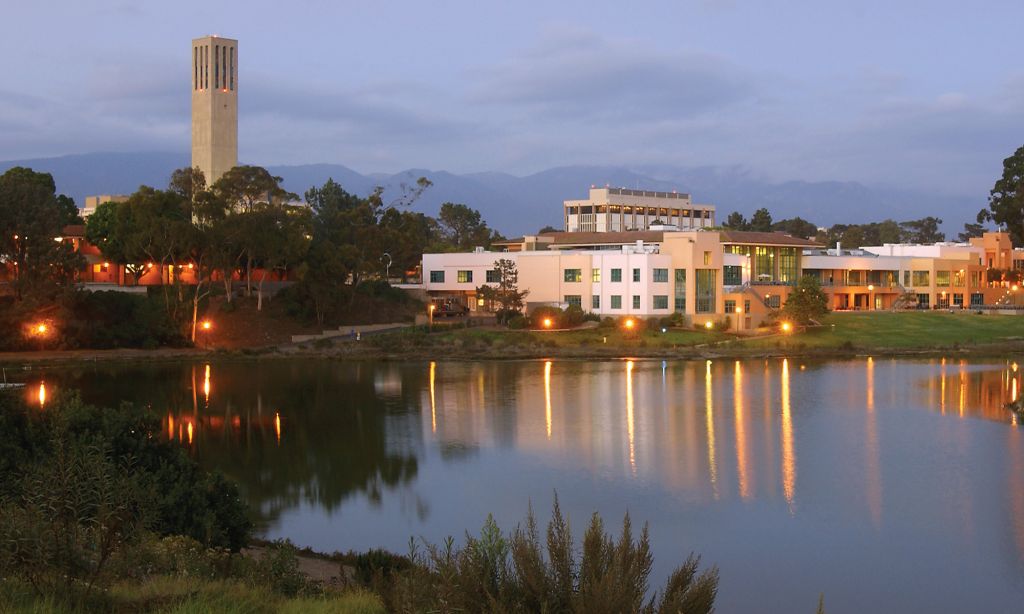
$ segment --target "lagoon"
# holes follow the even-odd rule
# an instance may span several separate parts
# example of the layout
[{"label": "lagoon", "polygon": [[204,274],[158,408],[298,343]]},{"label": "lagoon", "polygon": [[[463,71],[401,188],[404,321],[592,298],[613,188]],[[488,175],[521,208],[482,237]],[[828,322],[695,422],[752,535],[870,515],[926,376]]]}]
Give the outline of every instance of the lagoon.
[{"label": "lagoon", "polygon": [[325,551],[384,547],[404,554],[412,535],[434,542],[478,530],[489,513],[508,531],[525,517],[529,504],[545,522],[555,491],[578,536],[594,510],[615,530],[627,510],[636,523],[650,523],[656,585],[693,550],[721,570],[718,612],[812,612],[822,592],[829,612],[1016,611],[1024,598],[1024,432],[1004,405],[1023,393],[1017,360],[864,358],[818,362],[798,359],[684,361],[612,360],[607,361],[349,362],[311,359],[51,367],[28,372],[30,400],[44,411],[55,395],[76,390],[87,402],[108,405],[125,401],[153,407],[161,416],[165,436],[187,447],[200,462],[237,480],[254,510],[262,535]]}]

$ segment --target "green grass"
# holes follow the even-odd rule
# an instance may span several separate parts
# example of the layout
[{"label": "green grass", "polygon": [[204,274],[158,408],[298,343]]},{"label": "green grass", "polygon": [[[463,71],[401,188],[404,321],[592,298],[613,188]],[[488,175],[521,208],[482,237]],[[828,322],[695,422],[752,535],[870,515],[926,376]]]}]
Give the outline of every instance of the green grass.
[{"label": "green grass", "polygon": [[0,581],[0,613],[23,614],[68,614],[82,612],[148,612],[164,614],[208,614],[213,612],[232,614],[382,614],[386,611],[378,596],[360,589],[337,594],[328,593],[322,598],[286,598],[278,596],[265,587],[254,587],[238,581],[159,576],[141,582],[119,583],[87,604],[64,603],[54,598],[37,598],[26,586]]},{"label": "green grass", "polygon": [[592,328],[563,331],[504,330],[467,329],[438,333],[438,341],[465,345],[470,344],[496,347],[502,345],[527,347],[534,346],[565,348],[580,347],[594,347],[621,348],[638,347],[665,348],[713,343],[730,338],[729,334],[681,329],[668,329],[664,334],[658,329],[649,329],[637,332],[626,332],[618,328]]},{"label": "green grass", "polygon": [[833,313],[824,318],[823,327],[810,329],[790,335],[744,340],[741,347],[750,348],[800,347],[809,348],[847,348],[852,347],[870,349],[920,349],[959,347],[1006,342],[1024,339],[1024,316],[977,315],[972,313],[923,312],[871,312],[867,313]]}]

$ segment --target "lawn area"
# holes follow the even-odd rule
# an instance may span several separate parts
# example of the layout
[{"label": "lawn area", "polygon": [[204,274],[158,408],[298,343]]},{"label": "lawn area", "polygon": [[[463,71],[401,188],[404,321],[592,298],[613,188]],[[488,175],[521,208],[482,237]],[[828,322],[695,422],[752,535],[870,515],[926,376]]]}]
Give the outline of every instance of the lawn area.
[{"label": "lawn area", "polygon": [[823,319],[824,327],[811,329],[783,337],[777,336],[743,341],[742,346],[750,348],[786,347],[805,348],[857,347],[862,348],[892,348],[896,349],[961,347],[1024,340],[1024,316],[979,315],[972,313],[925,312],[867,312],[863,313],[833,313]]},{"label": "lawn area", "polygon": [[663,334],[660,329],[652,328],[637,332],[627,332],[617,328],[591,328],[560,331],[474,329],[453,330],[438,335],[441,341],[451,343],[460,342],[464,344],[556,347],[560,348],[587,347],[628,348],[632,347],[665,348],[689,346],[719,342],[733,337],[724,333],[682,329],[668,329]]}]

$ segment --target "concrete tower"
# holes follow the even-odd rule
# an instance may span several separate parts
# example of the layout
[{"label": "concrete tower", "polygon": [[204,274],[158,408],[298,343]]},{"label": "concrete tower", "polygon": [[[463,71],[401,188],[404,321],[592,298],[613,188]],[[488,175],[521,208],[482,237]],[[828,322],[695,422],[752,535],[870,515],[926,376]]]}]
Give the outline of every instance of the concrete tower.
[{"label": "concrete tower", "polygon": [[200,168],[204,173],[207,185],[211,185],[227,171],[237,165],[237,140],[238,44],[236,40],[212,36],[192,40],[192,166]]}]

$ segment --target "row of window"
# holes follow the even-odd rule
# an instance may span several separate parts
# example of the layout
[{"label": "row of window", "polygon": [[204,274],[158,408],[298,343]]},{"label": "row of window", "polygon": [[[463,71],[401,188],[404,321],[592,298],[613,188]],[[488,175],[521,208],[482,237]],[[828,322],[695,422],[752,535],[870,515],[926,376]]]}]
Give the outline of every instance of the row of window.
[{"label": "row of window", "polygon": [[[952,294],[941,294],[936,297],[936,306],[939,308],[949,308],[952,300],[952,306],[963,308],[964,304],[964,294],[960,293],[954,293]],[[930,295],[922,293],[917,295],[917,303],[919,308],[926,309],[930,307]],[[972,293],[970,296],[970,307],[980,306],[984,304],[984,295],[981,293]]]},{"label": "row of window", "polygon": [[[938,287],[964,287],[966,279],[964,271],[951,271],[945,270],[935,272],[935,285]],[[904,271],[904,286],[915,287],[928,286],[930,279],[930,271]],[[980,284],[980,271],[972,271],[970,279],[970,287],[978,287]]]},{"label": "row of window", "polygon": [[[668,295],[654,295],[652,298],[652,309],[668,309]],[[582,308],[582,297],[579,295],[566,295],[562,298],[567,305]],[[610,295],[610,309],[614,310],[622,308],[622,295]],[[592,295],[591,300],[591,309],[596,310],[601,310],[601,297],[598,295]],[[632,295],[632,307],[635,311],[641,309],[641,295]]]},{"label": "row of window", "polygon": [[[457,283],[473,283],[473,270],[457,270]],[[445,271],[441,270],[432,270],[429,275],[430,283],[445,283]],[[500,283],[500,273],[496,270],[487,270],[485,275],[487,283]]]},{"label": "row of window", "polygon": [[[564,282],[571,283],[575,283],[582,282],[582,269],[564,269],[563,274]],[[653,282],[660,283],[668,283],[668,268],[654,268],[652,271]],[[622,282],[622,268],[612,268],[610,271],[611,282]],[[597,268],[593,268],[591,278],[592,283],[601,283],[601,269]],[[632,278],[633,282],[640,282],[641,278],[641,268],[632,268]]]},{"label": "row of window", "polygon": [[615,205],[598,205],[596,206],[566,206],[566,215],[589,215],[611,213],[615,214],[622,213],[626,215],[642,215],[667,217],[701,219],[711,219],[713,210],[697,209],[681,209],[635,207],[635,212],[633,207],[628,206],[622,207]]}]

